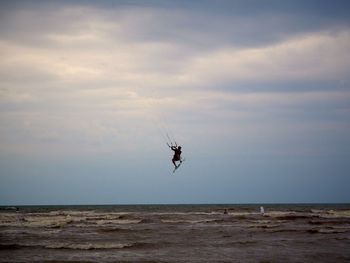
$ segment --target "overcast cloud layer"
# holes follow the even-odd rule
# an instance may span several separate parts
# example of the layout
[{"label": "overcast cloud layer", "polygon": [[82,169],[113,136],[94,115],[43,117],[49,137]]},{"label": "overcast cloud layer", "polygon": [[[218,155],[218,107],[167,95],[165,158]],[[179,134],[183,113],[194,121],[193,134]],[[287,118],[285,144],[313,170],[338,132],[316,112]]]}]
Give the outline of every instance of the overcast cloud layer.
[{"label": "overcast cloud layer", "polygon": [[[349,202],[350,137],[350,5],[348,1],[115,1],[73,1],[11,1],[0,5],[0,204],[61,204],[150,203]],[[171,153],[165,145],[167,132],[183,146],[186,161],[176,175],[172,175]]]}]

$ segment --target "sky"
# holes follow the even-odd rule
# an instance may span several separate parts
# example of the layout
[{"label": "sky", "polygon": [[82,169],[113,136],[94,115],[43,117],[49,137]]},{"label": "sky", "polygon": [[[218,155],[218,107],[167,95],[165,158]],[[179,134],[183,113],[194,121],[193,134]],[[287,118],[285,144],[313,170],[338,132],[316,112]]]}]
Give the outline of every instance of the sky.
[{"label": "sky", "polygon": [[[350,1],[296,0],[197,1],[139,0],[106,1],[21,1],[0,1],[0,205],[135,204],[244,203],[350,203]],[[168,137],[182,146],[185,163],[173,174],[172,153],[167,146]]]}]

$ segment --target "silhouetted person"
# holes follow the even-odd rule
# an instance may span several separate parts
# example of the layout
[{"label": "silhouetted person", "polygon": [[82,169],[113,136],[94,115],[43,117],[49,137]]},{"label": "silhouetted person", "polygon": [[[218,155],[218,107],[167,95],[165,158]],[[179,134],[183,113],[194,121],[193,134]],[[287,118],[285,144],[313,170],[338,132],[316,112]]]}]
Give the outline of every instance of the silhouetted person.
[{"label": "silhouetted person", "polygon": [[170,148],[174,151],[174,155],[172,159],[172,163],[174,164],[175,168],[179,167],[176,165],[177,160],[178,161],[180,161],[180,164],[182,162],[181,157],[181,152],[182,154],[181,147],[182,146],[171,146]]}]

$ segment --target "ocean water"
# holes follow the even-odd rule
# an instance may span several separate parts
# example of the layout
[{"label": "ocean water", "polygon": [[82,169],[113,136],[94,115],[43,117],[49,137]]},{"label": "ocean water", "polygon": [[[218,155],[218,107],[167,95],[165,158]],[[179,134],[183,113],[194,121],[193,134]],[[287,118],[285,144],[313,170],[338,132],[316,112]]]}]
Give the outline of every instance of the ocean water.
[{"label": "ocean water", "polygon": [[[258,262],[262,263],[275,262],[350,262],[350,204],[314,205],[267,205],[156,205],[78,206],[42,206],[0,207],[0,262]],[[265,214],[260,214],[260,206],[264,206]]]}]

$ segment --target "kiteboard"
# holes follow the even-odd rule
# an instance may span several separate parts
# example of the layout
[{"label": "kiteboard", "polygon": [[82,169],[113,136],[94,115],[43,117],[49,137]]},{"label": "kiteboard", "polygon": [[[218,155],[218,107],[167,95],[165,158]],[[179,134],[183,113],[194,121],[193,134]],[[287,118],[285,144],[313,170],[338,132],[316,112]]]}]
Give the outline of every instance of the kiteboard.
[{"label": "kiteboard", "polygon": [[181,165],[185,160],[186,159],[182,159],[180,163],[178,164],[180,165],[178,165],[174,168],[173,173],[175,173],[175,172]]}]

